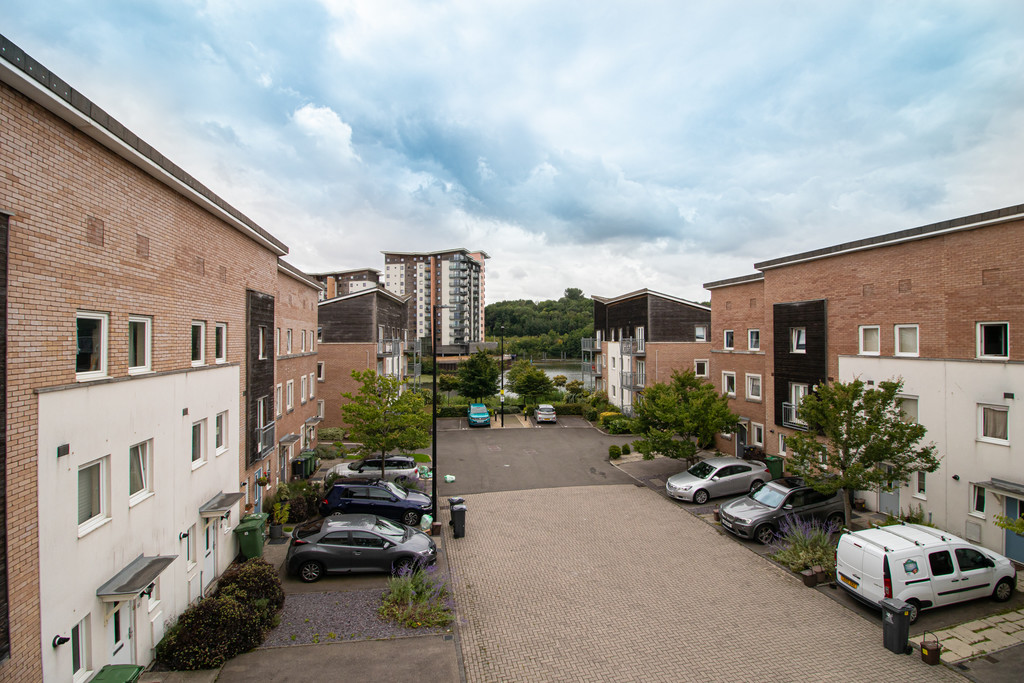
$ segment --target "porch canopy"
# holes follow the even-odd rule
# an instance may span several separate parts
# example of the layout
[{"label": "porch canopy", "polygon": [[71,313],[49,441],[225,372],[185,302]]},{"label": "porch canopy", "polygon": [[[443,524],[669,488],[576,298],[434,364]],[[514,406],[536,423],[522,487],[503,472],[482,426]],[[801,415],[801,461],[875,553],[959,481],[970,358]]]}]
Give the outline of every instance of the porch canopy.
[{"label": "porch canopy", "polygon": [[1015,498],[1019,498],[1024,499],[1024,484],[1009,481],[1001,479],[994,478],[988,481],[975,483],[976,486],[985,488],[986,490],[1001,494],[1008,494]]},{"label": "porch canopy", "polygon": [[118,602],[128,600],[136,597],[144,591],[159,575],[168,566],[178,557],[177,555],[165,556],[148,556],[140,555],[112,578],[97,589],[97,595],[103,602]]},{"label": "porch canopy", "polygon": [[243,493],[238,492],[226,493],[222,492],[198,508],[201,518],[211,518],[222,517],[226,515],[236,503],[244,497]]}]

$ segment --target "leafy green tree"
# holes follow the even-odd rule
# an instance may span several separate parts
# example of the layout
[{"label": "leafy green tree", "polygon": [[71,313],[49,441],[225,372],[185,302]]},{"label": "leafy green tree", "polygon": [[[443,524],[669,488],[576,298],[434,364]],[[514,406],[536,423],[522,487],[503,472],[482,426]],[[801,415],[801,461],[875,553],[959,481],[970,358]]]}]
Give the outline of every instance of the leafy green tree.
[{"label": "leafy green tree", "polygon": [[500,374],[499,362],[484,351],[480,350],[458,366],[458,377],[459,391],[463,396],[480,400],[492,396],[497,393]]},{"label": "leafy green tree", "polygon": [[797,418],[807,425],[807,431],[797,433],[787,438],[786,444],[790,454],[788,467],[803,477],[813,488],[824,493],[842,492],[847,520],[851,519],[850,491],[886,486],[890,481],[905,482],[913,471],[934,472],[939,465],[934,445],[920,446],[927,431],[924,426],[907,420],[901,409],[899,396],[903,380],[881,381],[876,388],[869,388],[858,378],[849,383],[835,382],[817,385],[814,392],[804,397],[797,410]]},{"label": "leafy green tree", "polygon": [[574,402],[580,398],[583,394],[585,389],[584,384],[581,380],[572,380],[565,383],[566,397],[569,402]]},{"label": "leafy green tree", "polygon": [[565,375],[558,374],[551,378],[552,384],[558,388],[562,388],[566,386],[568,379]]},{"label": "leafy green tree", "polygon": [[431,415],[424,410],[425,403],[422,397],[410,391],[401,391],[402,385],[395,377],[377,374],[374,370],[352,371],[352,377],[361,385],[357,393],[346,392],[341,395],[348,401],[341,408],[345,420],[350,426],[349,434],[351,439],[362,444],[356,451],[362,457],[381,456],[381,476],[384,477],[384,456],[396,450],[408,451],[424,448],[430,444]]},{"label": "leafy green tree", "polygon": [[506,374],[506,385],[514,391],[514,385],[522,375],[534,369],[532,364],[529,360],[521,359],[516,361],[511,365]]},{"label": "leafy green tree", "polygon": [[532,366],[529,367],[517,375],[512,385],[512,390],[524,398],[524,403],[531,398],[536,398],[551,392],[553,388],[551,380],[543,371]]},{"label": "leafy green tree", "polygon": [[1024,536],[1024,517],[1019,517],[1015,519],[1010,519],[1009,517],[1001,515],[996,515],[995,520],[995,524],[999,527],[1010,531],[1018,535]]},{"label": "leafy green tree", "polygon": [[459,389],[460,385],[459,379],[456,375],[449,373],[445,373],[438,376],[437,380],[438,390],[446,394],[446,402],[450,405],[451,398],[450,393]]}]

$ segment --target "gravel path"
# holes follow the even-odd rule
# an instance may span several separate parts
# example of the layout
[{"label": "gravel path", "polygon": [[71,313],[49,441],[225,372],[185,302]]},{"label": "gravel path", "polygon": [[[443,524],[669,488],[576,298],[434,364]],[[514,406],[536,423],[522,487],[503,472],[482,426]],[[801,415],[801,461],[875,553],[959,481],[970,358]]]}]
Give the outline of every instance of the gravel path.
[{"label": "gravel path", "polygon": [[351,591],[292,594],[287,596],[278,628],[274,628],[261,647],[265,648],[342,641],[388,639],[403,637],[441,634],[449,632],[451,628],[406,628],[378,617],[377,610],[381,603],[382,590],[377,589]]}]

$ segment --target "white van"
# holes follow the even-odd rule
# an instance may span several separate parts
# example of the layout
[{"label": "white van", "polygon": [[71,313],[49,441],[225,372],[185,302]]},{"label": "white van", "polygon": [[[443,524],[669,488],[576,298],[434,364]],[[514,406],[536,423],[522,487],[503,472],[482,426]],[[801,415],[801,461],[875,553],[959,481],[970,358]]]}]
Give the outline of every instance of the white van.
[{"label": "white van", "polygon": [[910,622],[916,621],[920,610],[990,596],[999,602],[1009,600],[1015,590],[1017,579],[1016,570],[1009,559],[942,531],[921,525],[905,523],[845,533],[840,537],[836,552],[836,582],[860,601],[876,606],[885,598],[896,598],[911,604]]}]

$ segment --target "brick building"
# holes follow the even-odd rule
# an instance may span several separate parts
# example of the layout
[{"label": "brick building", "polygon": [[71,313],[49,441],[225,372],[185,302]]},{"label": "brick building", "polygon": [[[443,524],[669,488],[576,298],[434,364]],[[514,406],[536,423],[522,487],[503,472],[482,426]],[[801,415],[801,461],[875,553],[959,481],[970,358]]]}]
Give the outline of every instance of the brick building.
[{"label": "brick building", "polygon": [[331,299],[367,289],[372,289],[380,286],[380,271],[368,268],[314,274],[310,274],[322,287],[319,300]]}]

